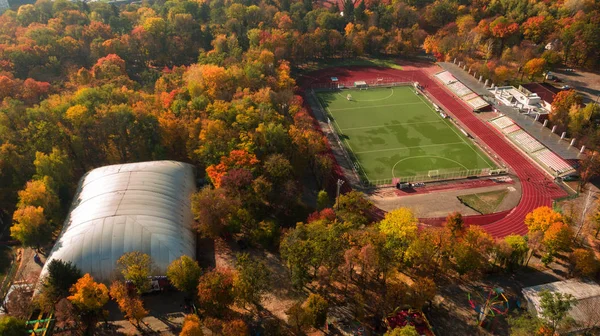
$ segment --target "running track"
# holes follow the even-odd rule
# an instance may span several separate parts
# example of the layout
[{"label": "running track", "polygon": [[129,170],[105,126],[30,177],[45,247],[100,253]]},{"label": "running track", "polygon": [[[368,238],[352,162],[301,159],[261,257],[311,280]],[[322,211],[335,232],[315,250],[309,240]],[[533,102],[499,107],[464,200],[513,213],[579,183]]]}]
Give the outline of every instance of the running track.
[{"label": "running track", "polygon": [[[511,234],[518,234],[523,235],[527,233],[527,228],[524,224],[524,217],[534,209],[541,206],[551,206],[552,200],[566,195],[566,193],[550,180],[545,173],[532,163],[519,151],[511,145],[500,135],[479,119],[462,102],[424,72],[420,70],[399,70],[383,68],[363,67],[344,67],[320,70],[299,80],[300,84],[305,87],[311,84],[330,82],[330,77],[335,76],[341,81],[364,80],[374,80],[379,77],[395,78],[399,81],[417,81],[426,87],[425,91],[428,95],[436,100],[473,134],[495,152],[512,170],[519,177],[522,187],[522,196],[519,204],[512,210],[488,215],[470,216],[465,216],[465,223],[473,225],[479,225],[496,238],[501,238]],[[422,222],[433,225],[440,225],[445,220],[438,218],[422,218]]]}]

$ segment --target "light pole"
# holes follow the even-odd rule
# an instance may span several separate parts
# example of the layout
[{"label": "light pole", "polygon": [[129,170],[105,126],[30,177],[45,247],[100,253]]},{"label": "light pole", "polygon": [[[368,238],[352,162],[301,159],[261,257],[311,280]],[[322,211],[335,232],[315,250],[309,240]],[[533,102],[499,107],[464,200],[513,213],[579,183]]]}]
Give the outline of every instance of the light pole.
[{"label": "light pole", "polygon": [[339,207],[339,201],[340,189],[344,182],[342,179],[338,179],[337,182],[336,202],[336,211]]},{"label": "light pole", "polygon": [[592,193],[591,187],[589,190],[588,188],[588,194],[585,201],[584,206],[583,210],[582,208],[581,220],[581,224],[580,224],[575,236],[575,240],[577,239],[584,225],[585,220],[585,216],[588,210],[588,208],[590,204]]}]

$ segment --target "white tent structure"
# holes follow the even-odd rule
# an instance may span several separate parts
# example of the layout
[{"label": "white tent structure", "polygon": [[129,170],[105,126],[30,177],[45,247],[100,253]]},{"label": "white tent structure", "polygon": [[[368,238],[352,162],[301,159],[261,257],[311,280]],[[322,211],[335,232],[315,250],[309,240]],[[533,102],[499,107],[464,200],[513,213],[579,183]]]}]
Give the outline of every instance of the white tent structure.
[{"label": "white tent structure", "polygon": [[41,279],[47,272],[47,267],[53,258],[72,262],[84,273],[90,273],[95,280],[107,283],[115,278],[116,261],[126,252],[139,251],[150,255],[154,263],[153,275],[165,275],[168,264],[184,254],[195,259],[195,235],[192,230],[193,218],[191,211],[190,196],[195,190],[195,180],[194,167],[188,164],[172,161],[155,161],[107,166],[95,169],[87,173],[81,180],[63,229],[41,273]]}]

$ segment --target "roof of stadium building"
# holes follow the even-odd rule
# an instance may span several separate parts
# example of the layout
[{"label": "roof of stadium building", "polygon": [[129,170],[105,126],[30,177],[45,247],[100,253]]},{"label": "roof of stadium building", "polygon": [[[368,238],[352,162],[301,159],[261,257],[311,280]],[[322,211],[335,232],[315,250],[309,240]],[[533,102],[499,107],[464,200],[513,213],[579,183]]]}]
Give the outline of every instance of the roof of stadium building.
[{"label": "roof of stadium building", "polygon": [[63,229],[41,273],[41,277],[45,276],[49,263],[53,258],[72,262],[84,273],[90,273],[97,281],[108,282],[114,279],[117,260],[126,252],[139,251],[150,255],[154,263],[153,275],[165,275],[167,265],[184,254],[195,259],[195,235],[192,230],[193,222],[190,197],[195,190],[195,178],[194,167],[188,164],[172,161],[154,161],[106,166],[92,170],[81,179],[68,216]]},{"label": "roof of stadium building", "polygon": [[547,83],[528,83],[520,85],[532,93],[535,93],[543,100],[551,104],[556,94],[562,90],[558,89]]}]

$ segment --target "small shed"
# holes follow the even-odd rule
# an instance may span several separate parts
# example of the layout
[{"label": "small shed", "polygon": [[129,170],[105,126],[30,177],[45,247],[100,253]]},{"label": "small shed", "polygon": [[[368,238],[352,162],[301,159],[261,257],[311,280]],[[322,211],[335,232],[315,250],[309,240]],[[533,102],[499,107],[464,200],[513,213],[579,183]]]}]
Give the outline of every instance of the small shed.
[{"label": "small shed", "polygon": [[540,293],[545,290],[552,292],[559,292],[563,294],[570,294],[575,298],[576,303],[569,312],[570,317],[574,319],[578,325],[569,331],[581,331],[590,329],[600,327],[600,285],[593,281],[587,281],[576,279],[570,279],[568,280],[555,282],[524,288],[522,292],[526,300],[528,310],[534,315],[540,316],[541,310],[541,300]]}]

